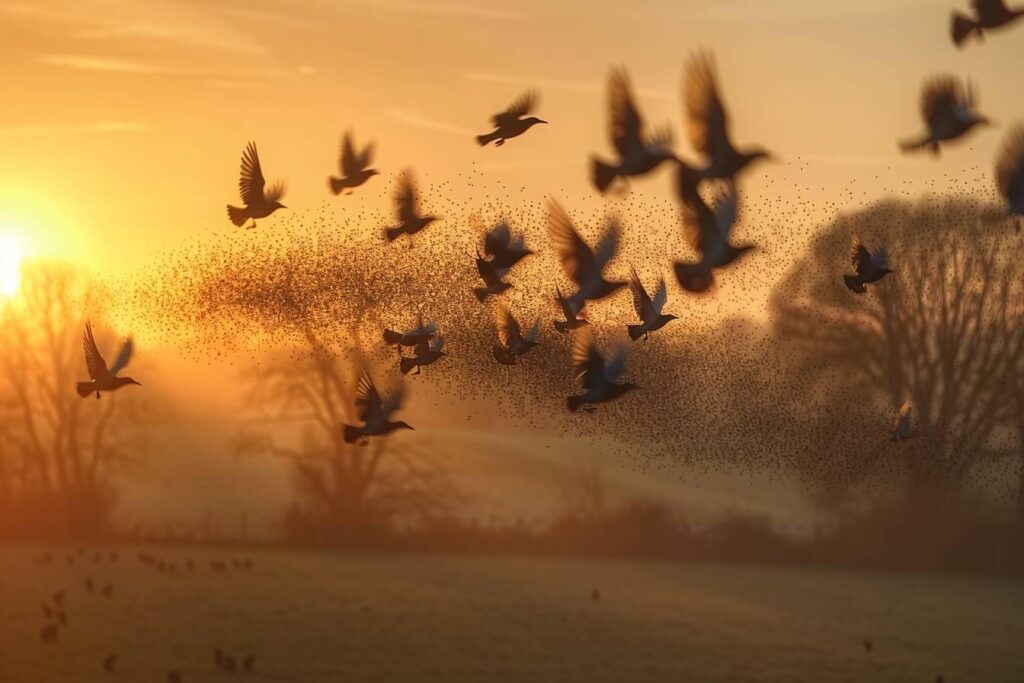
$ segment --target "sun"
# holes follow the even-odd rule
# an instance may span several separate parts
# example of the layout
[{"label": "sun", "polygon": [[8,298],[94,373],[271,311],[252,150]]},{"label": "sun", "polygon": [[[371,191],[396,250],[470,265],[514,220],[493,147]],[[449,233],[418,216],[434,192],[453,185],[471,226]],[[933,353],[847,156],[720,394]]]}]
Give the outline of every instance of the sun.
[{"label": "sun", "polygon": [[21,277],[21,264],[25,254],[25,247],[21,240],[13,235],[6,235],[0,234],[0,295],[8,297],[12,296],[17,292]]}]

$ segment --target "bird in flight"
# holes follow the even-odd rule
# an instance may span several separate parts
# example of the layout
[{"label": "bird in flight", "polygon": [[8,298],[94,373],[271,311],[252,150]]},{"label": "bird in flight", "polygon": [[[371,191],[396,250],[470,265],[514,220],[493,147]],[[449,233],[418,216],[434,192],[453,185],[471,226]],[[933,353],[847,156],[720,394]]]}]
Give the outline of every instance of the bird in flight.
[{"label": "bird in flight", "polygon": [[537,345],[540,331],[539,322],[535,322],[530,331],[524,334],[518,322],[506,306],[499,303],[496,312],[496,328],[499,342],[492,347],[492,355],[498,362],[507,365],[516,365],[519,359]]},{"label": "bird in flight", "polygon": [[363,368],[356,390],[355,405],[359,420],[364,424],[361,426],[343,425],[343,440],[350,444],[369,437],[386,435],[398,429],[414,429],[403,421],[391,421],[391,417],[401,406],[404,396],[404,387],[401,385],[382,396],[375,385],[368,371]]},{"label": "bird in flight", "polygon": [[555,320],[553,324],[556,330],[564,334],[570,331],[589,324],[589,322],[583,315],[581,310],[574,307],[573,303],[563,295],[560,289],[556,285],[556,301],[559,305],[565,319],[563,320]]},{"label": "bird in flight", "polygon": [[893,271],[889,268],[886,252],[880,248],[872,252],[863,245],[858,236],[853,236],[850,251],[850,260],[856,272],[854,275],[844,275],[843,279],[847,287],[855,293],[861,294],[866,291],[865,285],[877,282]]},{"label": "bird in flight", "polygon": [[347,130],[343,137],[338,163],[341,176],[329,176],[328,185],[332,193],[337,195],[346,190],[346,194],[350,194],[358,187],[364,184],[372,177],[379,174],[377,170],[370,168],[374,152],[374,145],[370,142],[360,153],[356,152],[351,132]]},{"label": "bird in flight", "polygon": [[494,261],[482,258],[478,251],[476,259],[477,270],[485,286],[473,288],[474,295],[480,303],[484,303],[489,296],[498,295],[509,289],[512,285],[502,279],[509,269],[496,266]]},{"label": "bird in flight", "polygon": [[414,185],[411,171],[406,171],[400,176],[393,200],[400,225],[385,228],[385,235],[388,242],[392,242],[403,235],[411,236],[419,232],[435,221],[439,220],[439,217],[428,215],[420,216],[418,208],[418,194]]},{"label": "bird in flight", "polygon": [[227,206],[228,217],[235,226],[241,227],[250,219],[253,223],[247,228],[251,229],[256,227],[255,219],[267,217],[279,208],[286,208],[279,200],[284,196],[284,187],[282,183],[275,183],[269,190],[265,190],[266,183],[262,170],[255,143],[249,142],[242,155],[239,188],[244,207]]},{"label": "bird in flight", "polygon": [[996,167],[996,177],[998,189],[1006,204],[1009,214],[1017,217],[1017,230],[1021,230],[1021,224],[1024,220],[1024,125],[1018,125],[1009,134],[1000,152]]},{"label": "bird in flight", "polygon": [[548,204],[548,233],[550,241],[558,256],[565,274],[577,285],[578,291],[570,297],[569,301],[573,311],[581,310],[586,301],[601,299],[610,295],[627,283],[606,280],[603,270],[615,256],[620,238],[620,227],[614,219],[608,223],[595,249],[591,249],[579,234],[571,219],[556,201],[550,200]]},{"label": "bird in flight", "polygon": [[729,131],[729,117],[720,94],[714,60],[710,52],[699,52],[693,56],[687,69],[684,81],[683,94],[688,132],[692,147],[702,156],[705,166],[695,170],[700,177],[706,179],[718,178],[732,179],[757,159],[771,159],[771,153],[761,148],[752,148],[740,151],[733,146]]},{"label": "bird in flight", "polygon": [[670,321],[675,320],[678,316],[661,313],[667,301],[667,291],[664,278],[660,278],[653,298],[647,293],[634,267],[631,272],[630,286],[632,294],[634,308],[640,320],[640,324],[626,326],[630,339],[635,341],[641,337],[647,339],[650,333],[660,329]]},{"label": "bird in flight", "polygon": [[695,263],[676,261],[673,266],[680,285],[689,292],[700,293],[708,291],[714,283],[714,269],[725,267],[735,261],[748,251],[755,248],[751,244],[733,245],[729,239],[738,214],[738,201],[735,186],[729,181],[717,192],[710,208],[705,202],[687,176],[684,169],[680,169],[678,187],[683,209],[682,220],[684,235],[690,247],[700,254],[700,260]]},{"label": "bird in flight", "polygon": [[988,118],[978,113],[975,109],[977,99],[975,91],[970,84],[966,86],[953,76],[939,76],[931,79],[925,83],[921,93],[920,114],[928,129],[923,137],[902,142],[900,146],[904,153],[928,148],[937,157],[940,153],[940,143],[955,140],[964,136],[978,125],[992,125]]},{"label": "bird in flight", "polygon": [[439,334],[430,339],[421,341],[414,346],[414,355],[410,357],[402,357],[400,360],[400,369],[403,375],[408,373],[415,369],[417,374],[420,374],[420,368],[427,366],[447,355],[444,349],[444,337]]},{"label": "bird in flight", "polygon": [[900,441],[908,439],[911,434],[911,417],[912,409],[911,400],[906,400],[898,411],[890,431],[890,438],[895,441]]},{"label": "bird in flight", "polygon": [[506,140],[520,136],[537,124],[547,124],[548,122],[530,114],[536,109],[538,97],[536,91],[530,90],[523,94],[504,111],[495,115],[491,119],[496,129],[490,133],[477,136],[476,140],[480,146],[485,146],[494,141],[496,146],[502,146]]},{"label": "bird in flight", "polygon": [[386,328],[383,333],[383,337],[385,342],[390,345],[413,347],[423,342],[428,342],[438,334],[438,325],[434,322],[425,323],[422,316],[422,309],[417,313],[417,323],[415,327],[404,332],[397,332]]},{"label": "bird in flight", "polygon": [[626,369],[627,351],[625,346],[619,345],[606,357],[596,346],[589,328],[583,328],[573,334],[571,350],[573,370],[577,384],[583,393],[566,398],[569,412],[577,412],[581,407],[612,401],[639,387],[632,383],[618,381]]},{"label": "bird in flight", "polygon": [[611,69],[608,82],[608,103],[611,117],[610,136],[619,158],[611,162],[594,157],[592,161],[592,179],[595,186],[602,194],[617,179],[643,175],[653,170],[663,162],[675,158],[672,148],[672,133],[668,128],[650,135],[645,132],[643,120],[636,106],[629,76],[623,67]]},{"label": "bird in flight", "polygon": [[121,377],[117,374],[127,366],[133,353],[133,340],[129,337],[123,344],[112,366],[108,367],[97,347],[90,322],[87,321],[83,335],[83,346],[86,365],[90,380],[86,382],[78,382],[76,386],[78,394],[84,398],[95,392],[97,400],[103,391],[114,391],[124,386],[132,384],[141,386],[141,383],[130,377]]},{"label": "bird in flight", "polygon": [[524,258],[535,253],[525,246],[525,238],[522,234],[513,236],[511,226],[506,222],[502,221],[487,232],[484,238],[484,253],[491,258],[492,263],[499,268],[510,269]]},{"label": "bird in flight", "polygon": [[957,11],[953,12],[951,22],[951,35],[955,45],[961,47],[971,34],[976,34],[978,40],[984,40],[984,30],[998,29],[1008,26],[1024,15],[1024,7],[1016,9],[1009,8],[1004,0],[971,0],[975,16],[971,17]]}]

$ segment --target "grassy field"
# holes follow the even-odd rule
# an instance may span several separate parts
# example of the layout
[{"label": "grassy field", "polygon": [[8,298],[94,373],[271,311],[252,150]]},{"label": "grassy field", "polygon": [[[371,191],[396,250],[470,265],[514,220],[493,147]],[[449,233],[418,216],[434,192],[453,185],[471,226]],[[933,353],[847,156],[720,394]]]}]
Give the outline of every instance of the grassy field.
[{"label": "grassy field", "polygon": [[[880,681],[933,683],[941,673],[947,683],[1018,683],[1024,679],[1024,582],[721,565],[693,565],[592,560],[475,557],[448,555],[377,555],[123,547],[94,549],[0,546],[0,682],[41,683],[52,681],[166,681],[171,668],[180,671],[182,682],[223,680],[229,676],[214,664],[214,649],[220,648],[239,659],[254,656],[253,672],[232,678],[282,682],[439,681],[606,682],[655,681],[787,682]],[[64,591],[67,622],[54,642],[42,642],[43,607],[59,589]],[[139,553],[176,565],[176,572],[140,562]],[[252,559],[252,569],[231,567],[232,557]],[[103,660],[116,653],[115,674],[104,672]],[[214,560],[229,565],[225,572],[210,568]]]}]

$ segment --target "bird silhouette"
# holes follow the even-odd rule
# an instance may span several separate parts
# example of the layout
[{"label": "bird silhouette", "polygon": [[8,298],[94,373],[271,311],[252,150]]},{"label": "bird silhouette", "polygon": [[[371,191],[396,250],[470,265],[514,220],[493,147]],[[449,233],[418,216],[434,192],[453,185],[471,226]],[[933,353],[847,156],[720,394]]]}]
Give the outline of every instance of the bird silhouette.
[{"label": "bird silhouette", "polygon": [[385,342],[390,345],[403,346],[415,346],[425,341],[430,341],[438,332],[438,325],[434,322],[424,322],[421,308],[417,312],[417,322],[415,327],[401,333],[388,329],[384,330],[383,337]]},{"label": "bird silhouette", "polygon": [[730,138],[729,117],[720,94],[714,60],[710,52],[698,52],[691,59],[686,71],[683,92],[688,132],[691,144],[704,160],[704,167],[696,169],[697,174],[704,179],[720,178],[732,179],[757,159],[771,159],[771,153],[761,148],[753,148],[742,151],[736,150]]},{"label": "bird silhouette", "polygon": [[385,235],[388,242],[392,242],[403,235],[411,236],[419,232],[435,221],[439,220],[439,217],[428,215],[420,215],[418,209],[418,194],[415,188],[411,171],[406,171],[400,176],[393,199],[400,225],[385,228]]},{"label": "bird silhouette", "polygon": [[474,295],[480,303],[484,303],[489,296],[501,294],[513,286],[503,279],[508,270],[507,268],[497,267],[495,262],[483,259],[478,251],[475,262],[478,272],[485,286],[473,288]]},{"label": "bird silhouette", "polygon": [[1016,217],[1016,227],[1019,232],[1024,221],[1024,125],[1017,125],[1009,134],[999,154],[996,166],[996,175],[997,187],[1006,204],[1009,215]]},{"label": "bird silhouette", "polygon": [[443,350],[445,342],[443,336],[438,335],[429,340],[424,340],[418,343],[414,348],[414,355],[411,357],[404,357],[400,359],[400,369],[403,374],[407,374],[415,368],[416,374],[420,374],[420,369],[433,363],[447,355]]},{"label": "bird silhouette", "polygon": [[940,143],[959,139],[979,125],[991,125],[989,119],[975,111],[977,97],[971,84],[965,85],[952,76],[944,75],[931,78],[924,84],[921,95],[920,108],[921,116],[927,127],[927,131],[922,137],[901,142],[899,147],[905,152],[928,149],[937,157],[940,153]]},{"label": "bird silhouette", "polygon": [[691,183],[684,169],[680,169],[678,177],[679,196],[682,202],[682,221],[684,236],[688,244],[701,255],[697,263],[674,262],[674,270],[679,284],[688,291],[694,293],[707,292],[715,282],[714,270],[731,264],[748,251],[754,249],[753,245],[734,245],[729,241],[738,212],[738,200],[735,187],[730,180],[719,188],[710,208]]},{"label": "bird silhouette", "polygon": [[574,304],[562,294],[560,288],[556,287],[556,301],[559,305],[565,320],[555,320],[553,324],[556,330],[564,334],[570,331],[589,324],[589,322],[583,315],[583,311],[574,307]]},{"label": "bird silhouette", "polygon": [[390,417],[400,408],[404,397],[404,385],[399,385],[382,397],[368,371],[364,369],[360,375],[356,391],[355,404],[359,420],[363,422],[362,426],[343,425],[343,440],[350,444],[368,437],[386,435],[398,429],[414,429],[403,421],[391,421]]},{"label": "bird silhouette", "polygon": [[857,236],[854,236],[851,243],[850,254],[850,260],[856,272],[854,275],[844,275],[843,279],[847,287],[855,293],[861,294],[866,291],[865,285],[877,282],[893,271],[888,266],[888,259],[886,253],[883,249],[878,249],[872,252],[865,247]]},{"label": "bird silhouette", "polygon": [[611,70],[608,80],[608,103],[610,111],[610,137],[619,157],[614,161],[605,161],[596,157],[592,158],[592,180],[598,191],[603,193],[618,178],[625,178],[643,175],[652,171],[663,162],[675,158],[672,148],[672,132],[668,127],[649,136],[645,131],[644,122],[635,104],[630,78],[624,67],[618,67]]},{"label": "bird silhouette", "polygon": [[368,167],[372,162],[374,151],[374,143],[369,143],[360,153],[356,153],[351,132],[347,130],[343,137],[338,162],[339,169],[341,176],[329,176],[328,181],[328,186],[332,193],[337,195],[346,190],[346,194],[350,194],[357,188],[365,183],[373,176],[379,175],[379,171]]},{"label": "bird silhouette", "polygon": [[571,355],[575,379],[583,394],[567,397],[567,407],[570,412],[576,412],[582,407],[612,401],[639,387],[633,383],[617,381],[625,371],[628,352],[625,346],[617,345],[606,359],[595,344],[589,327],[585,327],[572,334]]},{"label": "bird silhouette", "polygon": [[492,348],[492,355],[498,362],[507,365],[516,365],[519,359],[537,345],[540,331],[539,322],[535,322],[530,331],[524,335],[518,322],[507,307],[500,302],[495,310],[498,341]]},{"label": "bird silhouette", "polygon": [[506,140],[522,135],[535,125],[549,123],[535,116],[528,116],[536,109],[538,97],[536,91],[530,90],[523,94],[504,111],[493,116],[491,120],[496,129],[490,133],[477,136],[476,140],[480,146],[485,146],[492,142],[499,147],[503,145]]},{"label": "bird silhouette", "polygon": [[900,441],[908,439],[911,434],[911,420],[912,408],[910,400],[906,400],[898,411],[890,431],[890,438],[894,441]]},{"label": "bird silhouette", "polygon": [[484,238],[484,253],[488,256],[495,267],[500,268],[510,269],[524,258],[535,253],[525,246],[525,239],[523,235],[517,235],[513,236],[511,226],[506,222],[502,221],[487,232]]},{"label": "bird silhouette", "polygon": [[132,377],[119,377],[118,373],[127,366],[133,353],[133,340],[129,337],[122,346],[113,364],[109,369],[98,349],[93,334],[91,323],[87,321],[83,335],[83,345],[87,370],[91,381],[77,383],[76,387],[79,395],[84,398],[95,392],[98,400],[102,391],[114,391],[126,385],[142,385]]},{"label": "bird silhouette", "polygon": [[610,295],[627,283],[606,280],[603,271],[616,254],[620,237],[620,227],[616,219],[609,221],[595,249],[591,249],[579,234],[571,219],[556,201],[550,200],[548,204],[548,233],[550,241],[558,256],[565,274],[575,283],[578,289],[569,299],[572,310],[579,312],[587,300],[598,300]]},{"label": "bird silhouette", "polygon": [[670,321],[675,320],[677,316],[669,314],[661,314],[667,300],[667,291],[664,278],[659,279],[653,298],[646,291],[634,267],[631,271],[630,285],[634,307],[641,324],[627,325],[628,336],[634,341],[642,337],[647,340],[650,333],[660,329]]},{"label": "bird silhouette", "polygon": [[244,207],[227,206],[227,212],[230,220],[235,226],[242,227],[249,219],[253,223],[247,227],[251,229],[256,227],[255,219],[267,217],[279,208],[286,208],[279,200],[284,196],[284,186],[280,183],[275,184],[265,191],[266,184],[255,143],[249,142],[242,155],[239,188],[240,194]]},{"label": "bird silhouette", "polygon": [[1010,9],[1004,0],[971,0],[975,16],[971,17],[959,12],[953,11],[951,21],[951,36],[955,46],[962,47],[967,38],[975,34],[978,40],[983,40],[985,31],[1008,26],[1024,15],[1024,8]]}]

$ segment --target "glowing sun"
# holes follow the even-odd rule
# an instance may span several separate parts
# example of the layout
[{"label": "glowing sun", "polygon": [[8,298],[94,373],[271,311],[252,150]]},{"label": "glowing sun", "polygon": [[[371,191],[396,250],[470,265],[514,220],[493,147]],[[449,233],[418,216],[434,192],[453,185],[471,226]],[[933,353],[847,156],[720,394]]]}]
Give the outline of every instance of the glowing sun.
[{"label": "glowing sun", "polygon": [[23,243],[13,235],[0,235],[0,296],[13,296],[17,291],[20,283],[21,269],[21,263],[25,255],[25,249]]}]

